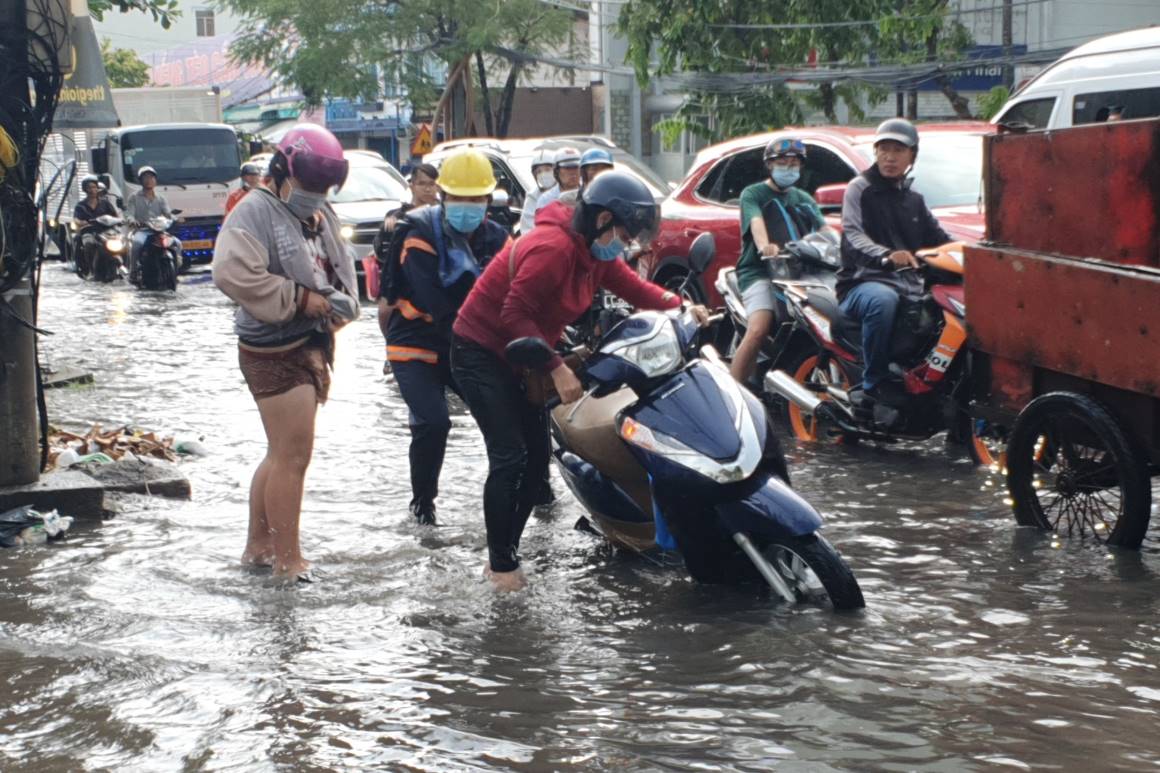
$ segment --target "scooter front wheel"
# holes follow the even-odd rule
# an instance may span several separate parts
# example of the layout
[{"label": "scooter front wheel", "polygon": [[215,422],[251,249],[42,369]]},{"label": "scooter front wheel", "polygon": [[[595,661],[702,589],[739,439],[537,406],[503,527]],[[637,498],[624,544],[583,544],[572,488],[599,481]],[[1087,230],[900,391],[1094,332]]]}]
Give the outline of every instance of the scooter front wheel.
[{"label": "scooter front wheel", "polygon": [[761,549],[761,556],[785,582],[796,596],[799,603],[822,606],[830,606],[835,610],[850,610],[864,608],[865,602],[860,587],[852,571],[837,551],[822,537],[816,533],[807,536],[783,538],[769,542]]}]

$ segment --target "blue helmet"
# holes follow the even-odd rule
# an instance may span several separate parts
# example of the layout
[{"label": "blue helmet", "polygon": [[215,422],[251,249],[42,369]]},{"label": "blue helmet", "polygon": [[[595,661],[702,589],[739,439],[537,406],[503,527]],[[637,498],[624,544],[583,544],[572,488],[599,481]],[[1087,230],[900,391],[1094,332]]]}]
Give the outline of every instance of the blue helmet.
[{"label": "blue helmet", "polygon": [[582,168],[588,166],[601,164],[611,166],[615,164],[610,153],[605,149],[595,147],[587,150],[581,155],[580,166]]}]

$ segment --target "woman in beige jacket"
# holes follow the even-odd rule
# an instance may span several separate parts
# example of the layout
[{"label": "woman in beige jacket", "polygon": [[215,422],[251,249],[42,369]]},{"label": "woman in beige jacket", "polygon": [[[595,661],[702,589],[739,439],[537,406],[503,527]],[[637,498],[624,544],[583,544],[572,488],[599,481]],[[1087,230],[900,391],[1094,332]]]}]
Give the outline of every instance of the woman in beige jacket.
[{"label": "woman in beige jacket", "polygon": [[268,442],[267,453],[254,474],[251,487],[249,535],[242,562],[272,567],[275,575],[310,582],[310,563],[301,556],[298,534],[305,473],[311,459],[317,406],[327,399],[333,355],[334,331],[358,315],[357,292],[353,255],[340,236],[340,223],[325,199],[328,189],[344,182],[348,166],[337,141],[324,127],[302,124],[288,132],[269,165],[275,192],[260,187],[243,199],[227,217],[216,242],[213,269],[214,283],[238,305],[235,320],[241,370],[259,409]]}]

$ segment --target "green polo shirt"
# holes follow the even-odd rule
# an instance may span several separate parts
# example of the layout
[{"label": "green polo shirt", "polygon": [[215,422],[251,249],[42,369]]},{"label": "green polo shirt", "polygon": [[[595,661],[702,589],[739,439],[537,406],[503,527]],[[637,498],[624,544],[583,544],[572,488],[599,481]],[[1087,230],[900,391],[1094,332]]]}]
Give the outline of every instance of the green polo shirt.
[{"label": "green polo shirt", "polygon": [[[799,214],[798,221],[813,222],[810,231],[821,229],[825,224],[822,214],[813,198],[803,190],[793,187],[785,191],[778,191],[764,181],[745,187],[740,198],[740,223],[743,246],[741,256],[736,265],[736,274],[739,286],[743,292],[758,279],[770,279],[772,275],[768,262],[761,257],[750,232],[750,224],[753,218],[763,216],[767,206],[776,200],[780,201],[781,209],[774,207],[774,211],[795,212]],[[776,241],[776,235],[771,233],[771,240]],[[793,233],[787,226],[786,233]],[[793,230],[799,230],[796,223]],[[799,232],[798,237],[806,234]]]}]

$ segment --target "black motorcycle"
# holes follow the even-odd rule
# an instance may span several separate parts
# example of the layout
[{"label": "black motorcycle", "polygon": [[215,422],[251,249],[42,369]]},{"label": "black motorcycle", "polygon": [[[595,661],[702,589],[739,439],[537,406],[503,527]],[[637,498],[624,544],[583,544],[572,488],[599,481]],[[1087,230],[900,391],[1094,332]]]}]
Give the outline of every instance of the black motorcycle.
[{"label": "black motorcycle", "polygon": [[[121,278],[123,261],[127,250],[127,245],[121,230],[123,219],[110,215],[101,215],[88,225],[81,229],[76,238],[75,257],[75,268],[77,275],[83,278],[105,283]],[[86,236],[92,246],[86,249]]]},{"label": "black motorcycle", "polygon": [[177,240],[167,231],[174,223],[172,218],[158,215],[152,218],[138,230],[146,232],[146,238],[137,261],[136,271],[138,288],[145,290],[162,290],[177,291],[177,274],[181,264],[181,257]]}]

